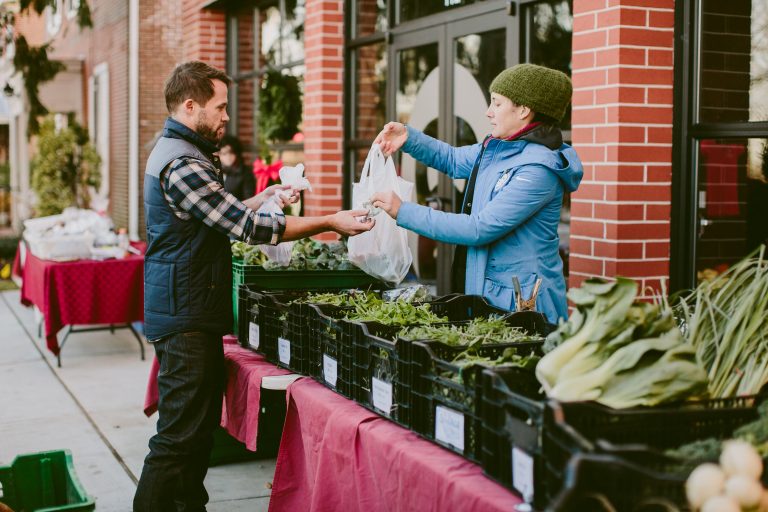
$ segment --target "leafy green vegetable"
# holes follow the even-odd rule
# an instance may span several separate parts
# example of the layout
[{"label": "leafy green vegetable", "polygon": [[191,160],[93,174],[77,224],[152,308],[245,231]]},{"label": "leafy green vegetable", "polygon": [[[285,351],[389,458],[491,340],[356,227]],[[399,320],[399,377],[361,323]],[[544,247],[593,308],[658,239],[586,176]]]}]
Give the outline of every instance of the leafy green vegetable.
[{"label": "leafy green vegetable", "polygon": [[398,333],[398,337],[408,340],[438,340],[448,345],[455,346],[467,346],[471,347],[491,343],[508,343],[538,340],[537,336],[531,336],[520,327],[510,327],[503,318],[495,317],[493,318],[477,318],[463,324],[410,326],[403,329]]},{"label": "leafy green vegetable", "polygon": [[316,270],[320,269],[341,270],[347,270],[357,268],[348,260],[346,245],[344,241],[329,243],[324,243],[308,238],[294,242],[290,263],[286,268],[271,260],[256,246],[249,245],[243,242],[236,241],[232,242],[232,256],[238,259],[242,259],[244,264],[261,266],[266,270]]},{"label": "leafy green vegetable", "polygon": [[680,298],[675,310],[687,339],[696,349],[698,358],[708,372],[710,395],[721,398],[756,394],[768,381],[768,260],[765,253],[765,246],[761,246],[756,254],[743,260],[711,281],[703,281],[693,292]]},{"label": "leafy green vegetable", "polygon": [[385,325],[407,325],[428,324],[440,322],[447,322],[447,318],[438,316],[432,312],[429,304],[425,303],[416,305],[416,304],[398,301],[390,302],[385,302],[381,301],[377,303],[356,303],[354,311],[349,313],[346,317],[347,320],[356,321],[376,321]]},{"label": "leafy green vegetable", "polygon": [[572,317],[549,336],[545,345],[545,355],[536,367],[536,376],[549,397],[564,401],[594,400],[614,408],[655,405],[661,403],[707,395],[707,375],[697,362],[694,348],[685,342],[675,323],[671,310],[664,305],[635,301],[637,289],[633,280],[619,278],[613,283],[597,279],[587,280],[581,288],[570,290],[568,296],[579,307]]}]

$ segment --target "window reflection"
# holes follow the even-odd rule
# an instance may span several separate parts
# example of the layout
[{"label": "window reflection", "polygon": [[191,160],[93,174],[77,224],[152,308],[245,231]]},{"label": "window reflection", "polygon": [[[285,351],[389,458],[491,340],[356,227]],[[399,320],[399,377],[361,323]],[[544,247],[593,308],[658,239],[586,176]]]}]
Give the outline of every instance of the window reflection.
[{"label": "window reflection", "polygon": [[700,29],[700,54],[698,113],[700,122],[739,122],[768,120],[768,10],[763,2],[702,0],[699,17]]},{"label": "window reflection", "polygon": [[[572,2],[567,0],[549,0],[529,6],[526,11],[525,61],[559,70],[571,77],[572,29],[573,23]],[[571,107],[569,106],[564,119],[560,124],[564,130],[570,130],[571,122]]]},{"label": "window reflection", "polygon": [[358,48],[355,54],[356,79],[354,83],[355,89],[355,137],[362,140],[373,140],[381,128],[386,122],[386,94],[387,54],[384,42]]},{"label": "window reflection", "polygon": [[352,0],[352,6],[355,10],[355,35],[359,37],[369,35],[378,32],[384,32],[388,29],[386,0]]},{"label": "window reflection", "polygon": [[430,15],[440,13],[440,12],[475,3],[475,0],[400,0],[399,5],[399,22],[404,22]]},{"label": "window reflection", "polygon": [[698,149],[698,233],[696,270],[699,279],[710,279],[768,240],[768,174],[768,144],[766,139],[708,139],[700,141]]}]

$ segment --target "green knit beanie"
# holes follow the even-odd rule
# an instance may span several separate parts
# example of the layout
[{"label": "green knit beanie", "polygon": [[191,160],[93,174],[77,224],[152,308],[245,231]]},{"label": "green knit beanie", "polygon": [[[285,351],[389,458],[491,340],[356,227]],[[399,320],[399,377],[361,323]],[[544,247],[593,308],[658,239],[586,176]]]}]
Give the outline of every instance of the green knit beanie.
[{"label": "green knit beanie", "polygon": [[566,109],[571,100],[572,92],[572,86],[570,78],[560,71],[533,64],[524,63],[513,66],[501,72],[493,81],[490,86],[490,92],[499,94],[508,98],[518,105],[526,106],[535,112],[551,117],[559,122],[565,115]]}]

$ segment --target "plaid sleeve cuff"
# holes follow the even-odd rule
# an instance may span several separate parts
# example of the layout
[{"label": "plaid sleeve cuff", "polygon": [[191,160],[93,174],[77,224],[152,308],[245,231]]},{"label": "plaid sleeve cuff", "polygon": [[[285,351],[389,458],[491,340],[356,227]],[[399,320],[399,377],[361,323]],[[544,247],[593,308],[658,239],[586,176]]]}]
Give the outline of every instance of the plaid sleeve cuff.
[{"label": "plaid sleeve cuff", "polygon": [[254,212],[249,210],[244,228],[244,241],[249,244],[254,245],[267,243],[273,245],[280,243],[286,227],[286,220],[284,214],[276,213],[262,213]]}]

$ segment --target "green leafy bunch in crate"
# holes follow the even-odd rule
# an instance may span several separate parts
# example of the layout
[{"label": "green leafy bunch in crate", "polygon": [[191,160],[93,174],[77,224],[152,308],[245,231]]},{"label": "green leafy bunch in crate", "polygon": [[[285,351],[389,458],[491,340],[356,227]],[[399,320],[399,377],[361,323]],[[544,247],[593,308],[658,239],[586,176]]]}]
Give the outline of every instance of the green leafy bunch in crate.
[{"label": "green leafy bunch in crate", "polygon": [[237,241],[232,242],[232,254],[234,258],[242,260],[245,265],[260,266],[266,270],[348,270],[357,268],[348,259],[346,243],[342,241],[327,243],[320,242],[310,238],[306,238],[293,243],[290,263],[287,267],[270,260],[264,252],[260,250],[258,246],[249,245],[243,242]]}]

